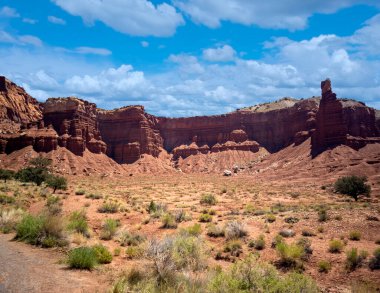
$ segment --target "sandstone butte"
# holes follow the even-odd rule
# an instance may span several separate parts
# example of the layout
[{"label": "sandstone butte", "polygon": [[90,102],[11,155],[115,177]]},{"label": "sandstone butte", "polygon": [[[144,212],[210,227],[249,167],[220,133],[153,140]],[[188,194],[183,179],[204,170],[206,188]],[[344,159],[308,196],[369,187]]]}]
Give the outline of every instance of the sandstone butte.
[{"label": "sandstone butte", "polygon": [[[338,99],[332,91],[331,82],[327,79],[321,83],[322,96],[299,100],[288,98],[284,98],[278,101],[241,109],[222,115],[179,118],[157,117],[146,113],[143,106],[129,106],[113,110],[101,110],[94,104],[75,97],[59,98],[50,98],[42,104],[26,93],[24,89],[4,77],[0,77],[0,152],[3,162],[15,152],[26,149],[39,153],[47,153],[69,151],[71,160],[91,154],[97,154],[107,158],[108,165],[119,170],[118,164],[144,164],[144,156],[170,161],[166,168],[179,169],[179,163],[190,157],[194,158],[193,163],[186,162],[188,167],[197,160],[220,160],[232,165],[234,158],[229,162],[227,153],[238,152],[244,160],[253,160],[251,154],[256,154],[256,158],[270,154],[275,154],[292,145],[308,144],[311,158],[315,157],[327,150],[343,145],[358,150],[370,144],[380,145],[380,111],[368,107],[363,103],[346,99]],[[212,168],[203,167],[193,170],[210,172]],[[93,170],[101,170],[106,164],[100,159],[98,164],[104,164]],[[13,159],[14,169],[20,160]],[[75,172],[82,172],[77,167]]]}]

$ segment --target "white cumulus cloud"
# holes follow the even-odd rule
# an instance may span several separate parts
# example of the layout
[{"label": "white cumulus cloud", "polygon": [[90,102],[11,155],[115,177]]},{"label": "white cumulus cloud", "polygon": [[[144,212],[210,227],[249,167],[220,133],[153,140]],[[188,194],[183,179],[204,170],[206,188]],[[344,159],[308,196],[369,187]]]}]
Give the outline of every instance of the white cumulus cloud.
[{"label": "white cumulus cloud", "polygon": [[211,48],[203,50],[203,58],[208,61],[215,62],[226,62],[234,60],[235,56],[236,56],[236,52],[232,47],[228,45],[223,45],[225,46],[215,48]]}]

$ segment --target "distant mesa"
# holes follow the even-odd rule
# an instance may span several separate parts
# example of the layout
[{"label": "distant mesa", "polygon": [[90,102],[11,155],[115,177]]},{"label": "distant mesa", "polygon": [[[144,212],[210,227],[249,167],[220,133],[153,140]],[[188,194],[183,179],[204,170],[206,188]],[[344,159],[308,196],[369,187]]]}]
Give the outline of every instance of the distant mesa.
[{"label": "distant mesa", "polygon": [[327,149],[342,145],[346,145],[358,150],[366,145],[380,142],[380,112],[358,101],[338,99],[332,90],[331,81],[327,79],[321,83],[322,97],[299,100],[288,98],[275,102],[242,109],[223,115],[177,118],[156,117],[145,112],[143,106],[129,106],[114,110],[101,110],[94,104],[75,97],[59,98],[49,98],[44,104],[39,102],[14,83],[1,76],[0,81],[0,153],[8,154],[26,147],[31,146],[35,151],[47,153],[64,147],[76,156],[83,156],[85,151],[97,154],[105,154],[120,164],[132,164],[146,155],[158,158],[164,153],[170,154],[173,161],[193,156],[233,151],[257,153],[262,149],[269,153],[273,153],[293,144],[298,145],[311,138],[311,151],[314,156]]}]

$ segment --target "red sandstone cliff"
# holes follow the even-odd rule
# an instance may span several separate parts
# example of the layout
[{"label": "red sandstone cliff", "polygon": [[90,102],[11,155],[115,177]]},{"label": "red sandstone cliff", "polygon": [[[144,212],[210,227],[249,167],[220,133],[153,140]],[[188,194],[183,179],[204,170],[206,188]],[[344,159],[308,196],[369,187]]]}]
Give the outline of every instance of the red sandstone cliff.
[{"label": "red sandstone cliff", "polygon": [[145,112],[143,106],[131,106],[110,111],[97,109],[95,104],[74,97],[64,98],[51,98],[41,105],[22,89],[4,78],[0,78],[0,116],[1,120],[0,143],[0,153],[9,153],[31,145],[36,152],[49,152],[61,147],[67,149],[75,155],[82,156],[87,148],[92,153],[105,153],[119,163],[134,163],[146,154],[157,158],[166,152],[172,154],[172,159],[176,161],[199,155],[211,160],[222,160],[223,152],[235,152],[229,159],[254,157],[240,155],[246,153],[259,155],[268,151],[273,153],[292,145],[299,145],[312,136],[312,148],[314,152],[321,152],[325,149],[344,144],[357,149],[367,144],[380,142],[379,117],[378,112],[361,103],[350,100],[338,100],[333,92],[329,81],[322,82],[322,98],[314,98],[303,100],[285,98],[279,101],[243,109],[223,115],[182,118],[172,118],[156,117]]}]

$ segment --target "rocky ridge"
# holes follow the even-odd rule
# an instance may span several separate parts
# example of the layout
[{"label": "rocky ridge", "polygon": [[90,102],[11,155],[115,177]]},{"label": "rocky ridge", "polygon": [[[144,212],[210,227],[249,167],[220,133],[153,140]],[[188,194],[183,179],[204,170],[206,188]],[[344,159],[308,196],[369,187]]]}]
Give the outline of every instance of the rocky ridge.
[{"label": "rocky ridge", "polygon": [[[339,145],[345,145],[357,149],[361,148],[368,144],[380,143],[379,112],[354,100],[339,100],[332,91],[330,80],[321,83],[322,96],[301,100],[286,98],[279,101],[242,109],[222,115],[180,118],[156,117],[145,112],[143,106],[129,106],[114,110],[106,110],[98,109],[95,104],[74,97],[62,98],[50,98],[44,103],[39,103],[31,97],[22,88],[2,77],[0,81],[0,123],[1,127],[0,138],[0,153],[8,154],[31,145],[36,152],[49,152],[63,147],[79,157],[86,151],[97,154],[105,154],[120,164],[133,164],[147,155],[153,158],[169,158],[162,153],[170,154],[169,159],[174,162],[173,166],[178,166],[177,162],[192,156],[206,156],[219,153],[235,152],[234,158],[238,155],[244,157],[243,153],[275,153],[291,145],[299,145],[311,138],[311,148],[314,155]],[[220,161],[220,155],[209,157]]]}]

